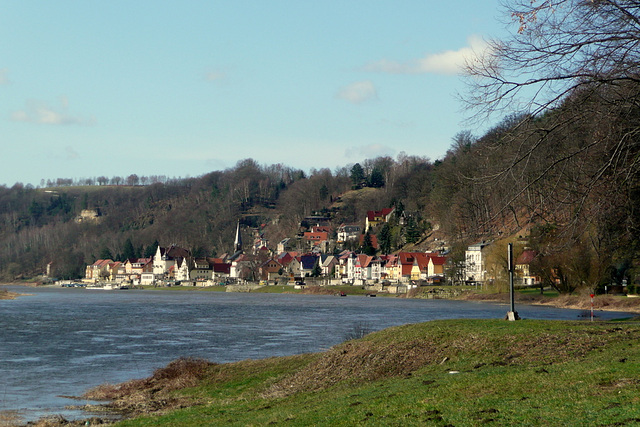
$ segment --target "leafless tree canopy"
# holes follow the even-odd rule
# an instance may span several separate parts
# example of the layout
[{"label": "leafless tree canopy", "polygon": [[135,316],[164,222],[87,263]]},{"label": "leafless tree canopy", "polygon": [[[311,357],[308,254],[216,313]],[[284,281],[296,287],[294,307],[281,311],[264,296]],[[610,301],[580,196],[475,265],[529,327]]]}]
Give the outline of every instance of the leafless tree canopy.
[{"label": "leafless tree canopy", "polygon": [[592,90],[606,85],[608,89],[615,91],[616,87],[626,87],[625,82],[639,83],[638,66],[640,62],[640,3],[636,1],[614,0],[516,0],[505,4],[506,15],[511,19],[514,30],[508,39],[490,41],[488,49],[474,61],[468,63],[466,72],[475,78],[469,80],[470,88],[467,100],[469,106],[483,113],[490,113],[498,111],[525,111],[536,114],[555,106],[568,95],[585,86]]},{"label": "leafless tree canopy", "polygon": [[[512,29],[506,39],[489,41],[487,49],[467,64],[468,90],[464,100],[468,108],[481,120],[501,115],[509,117],[495,137],[486,135],[473,145],[476,166],[466,177],[471,186],[483,189],[487,208],[483,219],[487,224],[512,211],[517,226],[524,220],[551,225],[540,237],[542,250],[552,242],[556,245],[555,263],[560,251],[576,252],[582,261],[591,260],[577,270],[602,278],[602,267],[615,261],[611,254],[623,248],[636,248],[640,233],[638,206],[640,193],[640,1],[627,0],[512,0],[503,6]],[[580,283],[596,281],[581,278]]]},{"label": "leafless tree canopy", "polygon": [[640,123],[638,111],[640,96],[640,2],[613,0],[516,0],[504,6],[515,29],[506,40],[492,40],[487,50],[467,66],[469,89],[466,104],[481,117],[506,111],[518,113],[518,123],[486,150],[509,147],[499,166],[488,169],[481,178],[491,180],[507,180],[513,184],[513,189],[505,194],[504,207],[508,206],[518,198],[526,196],[538,210],[556,203],[576,204],[578,212],[597,187],[605,184],[618,189],[621,185],[635,185],[639,169],[638,138]]}]

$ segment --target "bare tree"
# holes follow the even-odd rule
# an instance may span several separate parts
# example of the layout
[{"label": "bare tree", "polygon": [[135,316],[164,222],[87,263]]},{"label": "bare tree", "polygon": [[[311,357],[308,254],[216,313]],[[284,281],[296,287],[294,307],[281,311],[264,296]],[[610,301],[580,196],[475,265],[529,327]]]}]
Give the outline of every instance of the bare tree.
[{"label": "bare tree", "polygon": [[127,185],[134,186],[138,185],[139,181],[139,178],[137,174],[130,174],[126,179],[126,181]]},{"label": "bare tree", "polygon": [[475,78],[469,80],[470,90],[466,99],[469,105],[486,113],[498,111],[521,111],[525,108],[535,114],[557,105],[566,96],[583,86],[594,87],[605,85],[612,89],[624,82],[640,83],[638,68],[640,61],[640,4],[634,0],[547,0],[543,1],[513,0],[506,5],[506,15],[512,18],[518,29],[507,39],[489,41],[489,48],[468,64],[466,72]]},{"label": "bare tree", "polygon": [[479,118],[506,111],[520,113],[512,131],[485,147],[487,151],[501,149],[503,161],[486,170],[484,175],[476,179],[510,182],[514,189],[503,194],[502,209],[507,209],[517,200],[529,200],[529,206],[538,209],[544,205],[557,208],[557,204],[571,205],[575,214],[571,220],[578,219],[594,188],[604,182],[618,186],[635,185],[640,171],[639,139],[640,125],[640,2],[629,0],[513,0],[506,5],[507,16],[512,18],[516,28],[507,39],[489,41],[489,48],[467,65],[469,90],[465,100],[468,106],[477,112]]}]

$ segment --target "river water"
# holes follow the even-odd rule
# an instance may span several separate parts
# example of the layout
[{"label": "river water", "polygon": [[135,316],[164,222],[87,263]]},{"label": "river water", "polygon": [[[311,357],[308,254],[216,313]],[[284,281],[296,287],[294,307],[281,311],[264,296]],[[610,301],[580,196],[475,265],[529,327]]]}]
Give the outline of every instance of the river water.
[{"label": "river water", "polygon": [[[59,414],[69,419],[87,415],[64,407],[84,403],[59,396],[78,396],[90,388],[105,383],[115,383],[148,376],[156,369],[179,357],[201,357],[219,363],[321,351],[341,342],[363,328],[371,331],[397,325],[452,318],[503,318],[508,310],[508,305],[460,301],[326,296],[308,295],[132,290],[109,291],[74,288],[31,288],[6,286],[9,290],[30,295],[13,300],[0,300],[0,413],[8,411],[19,416],[23,423],[46,415]],[[522,318],[576,320],[584,317],[584,311],[520,305],[515,308]],[[600,319],[623,317],[622,313],[598,312]]]}]

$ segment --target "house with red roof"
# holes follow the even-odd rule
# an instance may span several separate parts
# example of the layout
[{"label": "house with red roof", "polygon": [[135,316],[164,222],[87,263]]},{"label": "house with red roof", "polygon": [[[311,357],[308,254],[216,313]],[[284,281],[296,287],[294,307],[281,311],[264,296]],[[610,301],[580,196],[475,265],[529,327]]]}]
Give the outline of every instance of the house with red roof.
[{"label": "house with red roof", "polygon": [[311,246],[324,248],[327,244],[329,239],[329,233],[325,231],[311,231],[309,232],[304,232],[303,238]]},{"label": "house with red roof", "polygon": [[426,280],[428,273],[428,269],[429,257],[425,253],[419,252],[412,252],[408,253],[407,260],[411,265],[410,271],[409,278],[412,281]]},{"label": "house with red roof", "polygon": [[123,264],[122,262],[117,261],[112,263],[109,267],[110,272],[109,279],[111,281],[118,281],[118,274]]},{"label": "house with red roof", "polygon": [[541,279],[540,277],[533,274],[531,270],[531,265],[538,255],[536,251],[527,248],[519,255],[515,262],[514,269],[518,278],[522,281],[522,284],[527,285],[534,285],[540,283]]},{"label": "house with red roof", "polygon": [[325,232],[329,234],[332,232],[332,227],[331,227],[327,225],[315,225],[311,227],[311,231],[314,232]]},{"label": "house with red roof", "polygon": [[361,254],[350,253],[346,258],[346,279],[352,282],[355,280],[372,281],[377,281],[381,280],[384,274],[384,268],[386,261],[380,257]]},{"label": "house with red roof", "polygon": [[298,256],[298,253],[294,251],[290,251],[286,252],[282,252],[276,257],[276,261],[280,263],[287,272],[290,273],[292,272],[291,264],[294,259]]},{"label": "house with red roof", "polygon": [[351,274],[351,279],[362,280],[367,280],[369,275],[370,265],[374,257],[363,254],[359,254],[352,258],[353,267],[350,272]]},{"label": "house with red roof", "polygon": [[226,262],[219,258],[212,258],[213,280],[216,283],[222,283],[227,282],[230,276],[231,264]]},{"label": "house with red roof", "polygon": [[348,279],[348,260],[352,252],[347,250],[343,250],[343,251],[339,253],[336,257],[337,259],[337,263],[335,269],[335,277],[341,279],[346,282]]},{"label": "house with red roof", "polygon": [[445,274],[445,267],[447,259],[445,256],[441,256],[435,253],[426,253],[429,258],[427,276],[430,277],[434,277],[438,276],[443,277]]},{"label": "house with red roof", "polygon": [[422,280],[429,281],[430,278],[439,277],[444,277],[444,267],[446,263],[446,257],[440,255],[435,253],[411,252],[400,252],[394,256],[389,256],[385,266],[386,276],[389,280],[400,282],[417,281]]},{"label": "house with red roof", "polygon": [[371,226],[372,227],[382,223],[389,222],[391,215],[395,212],[395,208],[386,208],[379,211],[367,211],[367,214],[365,224],[365,232],[369,230]]},{"label": "house with red roof", "polygon": [[87,266],[85,270],[85,278],[90,281],[96,281],[101,278],[105,278],[110,276],[111,270],[111,265],[115,262],[110,259],[99,259],[92,264]]}]

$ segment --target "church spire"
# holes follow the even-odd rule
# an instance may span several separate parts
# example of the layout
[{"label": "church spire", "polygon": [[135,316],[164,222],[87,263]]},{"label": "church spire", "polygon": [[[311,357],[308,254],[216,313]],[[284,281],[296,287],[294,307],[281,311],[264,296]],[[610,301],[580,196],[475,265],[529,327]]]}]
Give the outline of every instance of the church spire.
[{"label": "church spire", "polygon": [[235,238],[234,247],[235,252],[243,251],[242,250],[242,245],[243,247],[240,229],[240,222],[238,219],[236,234]]}]

